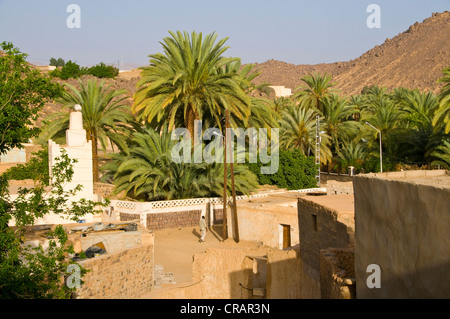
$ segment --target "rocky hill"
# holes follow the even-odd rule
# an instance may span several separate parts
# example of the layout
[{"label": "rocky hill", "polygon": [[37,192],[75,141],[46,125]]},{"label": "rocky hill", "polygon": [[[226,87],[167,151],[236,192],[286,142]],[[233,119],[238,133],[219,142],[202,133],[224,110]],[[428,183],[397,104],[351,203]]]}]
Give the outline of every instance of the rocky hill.
[{"label": "rocky hill", "polygon": [[262,74],[255,80],[259,83],[269,83],[275,85],[282,85],[294,89],[304,83],[299,79],[310,72],[328,73],[332,75],[337,88],[345,95],[359,93],[367,85],[377,85],[392,88],[400,86],[438,92],[441,86],[435,81],[442,76],[442,69],[450,64],[450,12],[446,11],[442,13],[435,13],[421,23],[417,22],[408,29],[391,39],[387,39],[383,44],[376,46],[359,57],[351,61],[311,65],[298,65],[272,60],[256,65],[261,68]]}]

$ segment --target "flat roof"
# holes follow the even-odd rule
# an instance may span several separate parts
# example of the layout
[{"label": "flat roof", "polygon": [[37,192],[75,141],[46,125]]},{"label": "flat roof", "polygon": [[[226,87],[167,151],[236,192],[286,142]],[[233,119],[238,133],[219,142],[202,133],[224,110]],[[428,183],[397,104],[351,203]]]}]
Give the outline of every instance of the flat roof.
[{"label": "flat roof", "polygon": [[398,181],[416,184],[421,185],[434,186],[434,187],[450,189],[450,171],[446,170],[413,170],[411,171],[388,172],[386,173],[376,173],[360,175],[357,175],[354,177],[358,178],[358,176],[381,179],[388,180]]},{"label": "flat roof", "polygon": [[337,194],[335,195],[325,195],[317,196],[307,195],[299,197],[300,199],[313,202],[317,204],[333,210],[337,213],[337,220],[342,223],[354,229],[355,222],[354,219],[354,194]]}]

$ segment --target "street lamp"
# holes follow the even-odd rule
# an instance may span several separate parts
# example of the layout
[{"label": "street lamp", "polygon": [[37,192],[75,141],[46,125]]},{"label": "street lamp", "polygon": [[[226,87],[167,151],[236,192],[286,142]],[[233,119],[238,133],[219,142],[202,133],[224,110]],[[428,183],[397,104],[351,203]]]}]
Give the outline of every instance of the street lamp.
[{"label": "street lamp", "polygon": [[316,177],[318,186],[320,187],[320,163],[321,165],[320,156],[321,137],[322,136],[320,135],[325,133],[325,131],[320,131],[320,118],[318,114],[316,117],[316,148],[315,155],[316,153],[315,159],[315,163],[317,166],[317,173],[318,175]]},{"label": "street lamp", "polygon": [[[223,205],[223,240],[227,239],[227,219],[226,215],[227,189],[227,145],[229,141],[227,137],[227,130],[230,126],[229,121],[229,112],[227,109],[225,112],[225,136],[217,132],[213,132],[212,135],[220,136],[224,138],[224,182]],[[234,232],[234,238],[236,242],[239,242],[238,217],[237,214],[236,193],[235,188],[235,183],[234,168],[233,161],[230,161],[231,186],[232,188],[232,217]]]},{"label": "street lamp", "polygon": [[383,171],[382,164],[382,136],[381,131],[372,125],[368,122],[365,122],[365,124],[369,125],[369,126],[378,131],[380,136],[379,135],[380,152],[380,173],[384,172]]}]

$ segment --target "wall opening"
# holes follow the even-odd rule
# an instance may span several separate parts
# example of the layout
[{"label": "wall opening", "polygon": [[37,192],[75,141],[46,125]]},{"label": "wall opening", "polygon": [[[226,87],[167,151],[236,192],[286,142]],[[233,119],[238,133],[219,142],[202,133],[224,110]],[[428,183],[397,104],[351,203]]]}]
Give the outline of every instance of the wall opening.
[{"label": "wall opening", "polygon": [[316,214],[311,214],[312,218],[312,228],[314,232],[317,232],[318,231],[317,216]]},{"label": "wall opening", "polygon": [[280,233],[279,240],[279,245],[280,249],[284,249],[291,246],[291,227],[290,225],[280,224],[279,227]]}]

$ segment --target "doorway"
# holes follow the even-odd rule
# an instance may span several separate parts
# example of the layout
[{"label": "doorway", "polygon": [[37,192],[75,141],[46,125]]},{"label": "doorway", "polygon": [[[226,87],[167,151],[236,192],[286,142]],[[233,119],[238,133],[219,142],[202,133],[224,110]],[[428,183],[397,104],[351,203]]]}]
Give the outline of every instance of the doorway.
[{"label": "doorway", "polygon": [[291,246],[291,226],[289,225],[284,224],[280,224],[280,248],[283,249],[284,249]]}]

